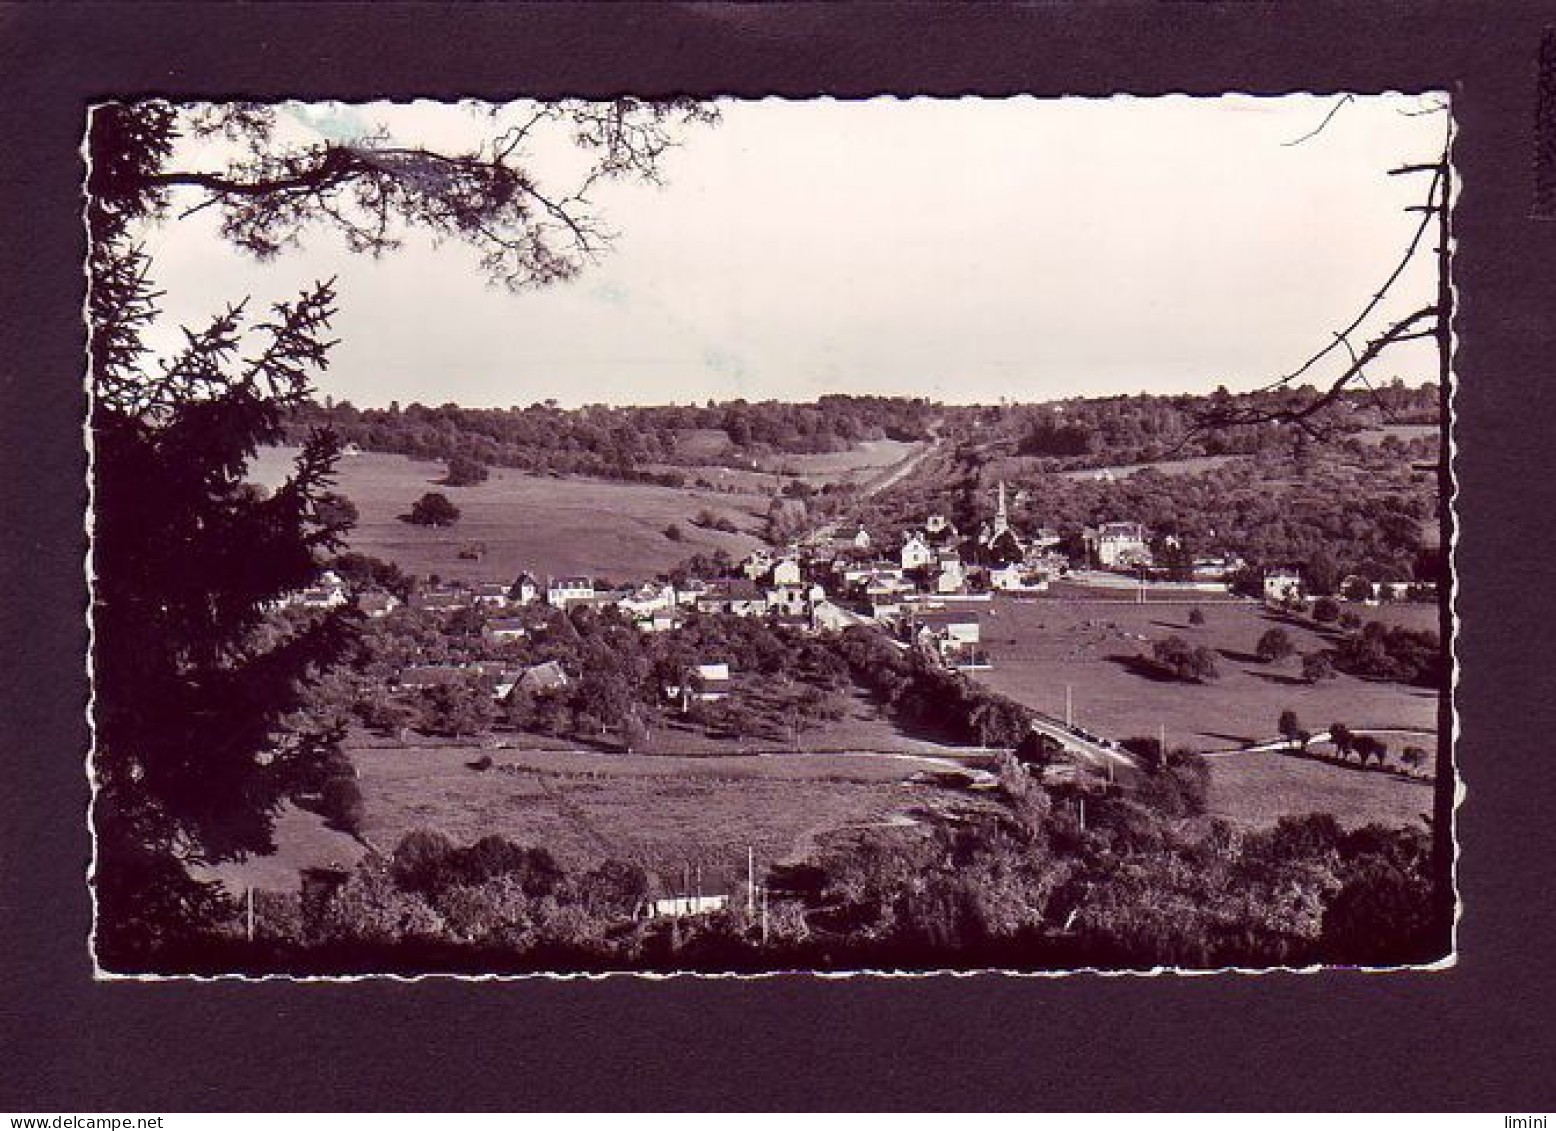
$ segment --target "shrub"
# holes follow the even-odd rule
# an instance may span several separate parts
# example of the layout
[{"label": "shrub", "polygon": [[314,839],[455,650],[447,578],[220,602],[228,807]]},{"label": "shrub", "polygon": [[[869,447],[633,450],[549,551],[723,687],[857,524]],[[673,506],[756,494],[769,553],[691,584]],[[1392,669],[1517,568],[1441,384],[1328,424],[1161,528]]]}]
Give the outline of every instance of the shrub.
[{"label": "shrub", "polygon": [[1314,683],[1333,678],[1336,674],[1334,665],[1327,652],[1320,651],[1303,655],[1302,663],[1302,677],[1310,683]]},{"label": "shrub", "polygon": [[1159,668],[1176,678],[1186,682],[1202,682],[1219,677],[1219,673],[1214,653],[1206,646],[1195,646],[1175,634],[1153,644],[1153,659]]},{"label": "shrub", "polygon": [[1193,607],[1188,614],[1188,623],[1192,626],[1201,626],[1205,624],[1206,620],[1205,615],[1199,607]]},{"label": "shrub", "polygon": [[472,485],[487,480],[489,476],[489,468],[479,461],[466,455],[458,454],[447,460],[447,471],[443,481],[445,485],[454,486]]},{"label": "shrub", "polygon": [[446,496],[438,492],[428,492],[414,503],[407,520],[413,524],[439,527],[452,525],[460,519],[460,511]]},{"label": "shrub", "polygon": [[365,817],[365,802],[359,786],[353,776],[337,775],[326,779],[321,790],[321,810],[328,820],[342,830],[354,836],[360,835]]},{"label": "shrub", "polygon": [[1272,627],[1261,636],[1256,645],[1256,654],[1262,662],[1269,663],[1285,659],[1295,653],[1295,648],[1289,636],[1282,628]]},{"label": "shrub", "polygon": [[1341,607],[1332,597],[1319,597],[1315,602],[1312,611],[1312,616],[1315,621],[1321,624],[1333,624],[1339,620],[1341,613]]},{"label": "shrub", "polygon": [[460,877],[456,861],[458,851],[450,839],[442,833],[433,830],[417,829],[406,834],[394,848],[389,864],[389,872],[397,886],[408,891],[430,891],[454,881]]}]

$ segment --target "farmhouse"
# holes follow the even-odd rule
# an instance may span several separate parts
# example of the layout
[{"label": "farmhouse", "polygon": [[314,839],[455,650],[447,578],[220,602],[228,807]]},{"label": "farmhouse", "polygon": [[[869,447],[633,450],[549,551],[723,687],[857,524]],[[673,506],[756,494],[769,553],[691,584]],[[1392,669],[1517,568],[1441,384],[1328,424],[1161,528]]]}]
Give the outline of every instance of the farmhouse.
[{"label": "farmhouse", "polygon": [[480,583],[471,592],[472,602],[479,607],[498,608],[506,608],[509,603],[509,587],[498,583]]},{"label": "farmhouse", "polygon": [[810,605],[810,593],[802,584],[778,585],[766,591],[765,596],[769,610],[784,616],[793,617],[806,615]]},{"label": "farmhouse", "polygon": [[818,600],[813,606],[811,612],[811,627],[818,631],[837,631],[865,624],[864,618],[828,600]]},{"label": "farmhouse", "polygon": [[981,642],[981,623],[976,613],[959,610],[927,610],[914,615],[909,622],[912,642],[929,651],[949,666],[961,666],[975,661]]},{"label": "farmhouse", "polygon": [[567,577],[558,579],[553,577],[548,584],[546,598],[548,604],[560,608],[565,608],[570,604],[580,602],[592,602],[596,594],[593,579],[586,577]]},{"label": "farmhouse", "polygon": [[915,570],[927,568],[934,561],[935,553],[922,533],[915,531],[906,538],[900,550],[900,563],[903,570]]},{"label": "farmhouse", "polygon": [[528,635],[527,627],[521,618],[510,617],[488,619],[482,627],[483,636],[494,642],[502,643],[521,639]]},{"label": "farmhouse", "polygon": [[651,619],[656,613],[667,612],[674,609],[677,604],[677,596],[675,588],[671,585],[654,582],[647,582],[620,599],[618,606],[627,616],[639,621]]},{"label": "farmhouse", "polygon": [[666,897],[649,900],[645,906],[645,918],[673,918],[709,914],[726,909],[729,903],[729,897],[726,893],[715,895],[695,895]]},{"label": "farmhouse", "polygon": [[571,683],[565,670],[558,661],[552,660],[525,669],[519,674],[514,686],[518,689],[532,694],[563,689]]},{"label": "farmhouse", "polygon": [[962,593],[966,583],[966,575],[960,558],[955,551],[942,551],[939,556],[938,567],[938,574],[935,580],[935,591],[943,595]]},{"label": "farmhouse", "polygon": [[1263,581],[1263,593],[1266,600],[1276,601],[1299,600],[1303,593],[1302,577],[1298,569],[1291,567],[1274,567],[1265,570]]},{"label": "farmhouse", "polygon": [[320,577],[317,584],[295,592],[276,602],[274,607],[292,606],[305,608],[332,609],[345,604],[348,599],[344,582],[332,571],[325,571]]},{"label": "farmhouse", "polygon": [[645,901],[640,913],[646,918],[671,918],[711,914],[728,908],[734,895],[743,892],[748,900],[754,893],[743,873],[717,866],[708,867],[698,864],[684,867],[681,875],[665,885],[669,889],[665,895]]},{"label": "farmhouse", "polygon": [[755,583],[745,578],[717,579],[708,584],[704,593],[698,597],[696,605],[698,611],[707,614],[713,614],[725,612],[740,616],[763,616],[767,611],[767,600]]},{"label": "farmhouse", "polygon": [[680,701],[682,712],[687,710],[691,701],[710,702],[720,701],[728,697],[732,684],[729,663],[699,663],[679,684],[666,686],[665,691],[667,699]]},{"label": "farmhouse", "polygon": [[1144,527],[1138,522],[1105,522],[1097,528],[1085,528],[1083,539],[1101,567],[1107,569],[1122,569],[1151,565],[1152,559]]},{"label": "farmhouse", "polygon": [[798,559],[793,556],[784,556],[774,563],[769,576],[770,583],[775,586],[785,586],[798,585],[801,580],[801,567]]},{"label": "farmhouse", "polygon": [[1191,577],[1197,581],[1222,581],[1242,567],[1242,561],[1234,556],[1225,555],[1221,556],[1202,556],[1194,558],[1191,565]]},{"label": "farmhouse", "polygon": [[989,571],[989,583],[991,588],[1002,591],[1015,592],[1039,592],[1048,589],[1048,577],[1045,571],[1015,562],[1008,562]]},{"label": "farmhouse", "polygon": [[705,581],[695,578],[686,578],[676,588],[676,602],[678,606],[698,606],[700,600],[708,594],[708,586]]}]

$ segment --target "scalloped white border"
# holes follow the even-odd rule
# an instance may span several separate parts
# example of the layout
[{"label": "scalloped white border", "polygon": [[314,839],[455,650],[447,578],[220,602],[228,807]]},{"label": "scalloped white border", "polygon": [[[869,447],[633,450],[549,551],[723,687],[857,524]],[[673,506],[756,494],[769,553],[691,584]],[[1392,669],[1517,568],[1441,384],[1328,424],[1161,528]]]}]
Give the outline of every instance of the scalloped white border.
[{"label": "scalloped white border", "polygon": [[[97,948],[98,901],[95,885],[98,848],[94,816],[100,785],[94,766],[97,744],[95,683],[93,679],[95,584],[94,555],[96,456],[91,424],[94,401],[89,344],[83,346],[83,378],[87,406],[81,429],[87,457],[87,502],[82,524],[87,541],[84,565],[89,597],[85,614],[88,640],[86,722],[90,738],[84,766],[91,794],[85,818],[93,850],[84,876],[93,912],[87,942],[95,982],[289,982],[305,985],[369,982],[411,984],[430,980],[479,983],[542,980],[599,982],[623,978],[661,982],[687,978],[719,981],[809,977],[829,981],[864,977],[898,979],[998,977],[1045,980],[1090,975],[1104,978],[1177,976],[1198,977],[1230,975],[1258,976],[1344,973],[1385,974],[1446,971],[1457,965],[1464,899],[1458,883],[1462,849],[1456,817],[1468,794],[1459,754],[1461,728],[1457,695],[1460,678],[1457,558],[1462,526],[1456,508],[1458,496],[1456,415],[1458,334],[1450,322],[1450,358],[1447,396],[1448,496],[1439,502],[1453,517],[1447,560],[1448,603],[1452,631],[1446,645],[1451,660],[1448,696],[1455,783],[1453,814],[1447,831],[1453,842],[1452,880],[1456,897],[1449,954],[1432,963],[1396,966],[1225,967],[1208,969],[1161,965],[1147,969],[1083,967],[1059,970],[1016,970],[1003,968],[903,970],[864,968],[842,972],[802,968],[754,972],[657,971],[549,972],[470,974],[431,972],[422,974],[376,973],[350,975],[124,973],[103,968]],[[1231,96],[1272,100],[1354,93],[1359,97],[1438,93],[1446,96],[1450,135],[1446,155],[1451,176],[1450,216],[1463,192],[1462,174],[1452,159],[1458,131],[1452,90],[1432,89],[1410,92],[1392,89],[1383,91],[1288,92],[1268,95],[1226,90],[1217,94],[1170,93],[1146,95],[1118,92],[1110,96],[966,95],[954,96],[885,94],[855,99],[824,95],[813,98],[710,96],[711,101],[759,102],[836,101],[1065,101],[1213,99]],[[88,104],[79,149],[83,165],[81,224],[90,249],[86,188],[91,166],[88,136],[90,116],[108,100]],[[454,99],[383,99],[341,103],[355,108],[385,105],[491,103],[483,98]],[[91,280],[88,262],[83,258],[83,325],[89,325]],[[1449,272],[1455,317],[1460,309],[1458,280]],[[1457,228],[1450,224],[1450,254],[1458,250]]]}]

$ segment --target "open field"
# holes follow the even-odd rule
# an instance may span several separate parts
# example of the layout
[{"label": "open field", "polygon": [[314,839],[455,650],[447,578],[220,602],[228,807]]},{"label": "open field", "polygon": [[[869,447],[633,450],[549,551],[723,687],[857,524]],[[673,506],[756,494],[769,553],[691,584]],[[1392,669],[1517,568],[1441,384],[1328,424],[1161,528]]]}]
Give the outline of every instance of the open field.
[{"label": "open field", "polygon": [[[1258,637],[1271,626],[1284,626],[1300,654],[1326,645],[1326,637],[1252,603],[1203,602],[1204,626],[1188,625],[1191,604],[1153,605],[1082,603],[1041,599],[995,601],[983,625],[983,639],[995,667],[976,676],[981,682],[1054,717],[1064,718],[1066,683],[1072,688],[1076,724],[1107,737],[1153,736],[1165,725],[1168,743],[1206,750],[1234,747],[1273,736],[1280,711],[1290,707],[1311,731],[1339,721],[1354,727],[1436,728],[1437,695],[1429,689],[1360,680],[1346,675],[1311,686],[1300,679],[1298,656],[1272,665],[1259,662],[1253,654]],[[1216,651],[1221,678],[1200,686],[1160,678],[1140,664],[1154,641],[1175,634]],[[1432,606],[1393,606],[1402,615],[1432,616]]]},{"label": "open field", "polygon": [[759,461],[762,468],[790,475],[820,481],[850,477],[853,473],[878,471],[900,463],[922,449],[923,443],[889,440],[863,441],[850,449],[829,453],[797,454],[776,453]]},{"label": "open field", "polygon": [[277,815],[274,834],[276,851],[268,855],[230,862],[199,870],[199,878],[220,881],[233,896],[241,896],[247,888],[272,891],[296,891],[300,882],[300,872],[307,868],[321,867],[349,869],[355,866],[368,850],[350,835],[332,827],[318,814],[287,803]]},{"label": "open field", "polygon": [[701,757],[743,754],[780,754],[792,752],[849,752],[906,754],[940,758],[966,757],[972,752],[966,747],[952,746],[904,734],[861,690],[853,689],[845,717],[834,721],[824,721],[796,734],[777,737],[749,737],[741,739],[709,736],[698,727],[674,721],[656,726],[642,748],[646,754],[685,754]]},{"label": "open field", "polygon": [[[1429,776],[1413,777],[1327,762],[1280,752],[1239,753],[1213,759],[1209,813],[1249,827],[1269,826],[1281,817],[1320,811],[1330,813],[1346,828],[1375,823],[1393,826],[1418,823],[1420,816],[1431,812],[1434,792]],[[1391,741],[1390,745],[1396,755],[1402,743]]]},{"label": "open field", "polygon": [[755,848],[759,866],[802,856],[827,832],[878,824],[932,800],[934,788],[904,784],[904,778],[936,764],[912,758],[810,754],[708,759],[594,754],[585,752],[492,750],[493,768],[479,773],[466,765],[482,750],[454,747],[409,747],[356,752],[367,811],[367,837],[385,849],[414,828],[438,829],[461,844],[495,833],[520,843],[544,846],[567,867],[585,867],[609,857],[633,860],[653,870],[672,871],[687,863],[743,869],[747,845]]},{"label": "open field", "polygon": [[[749,531],[759,528],[768,501],[761,497],[600,480],[542,477],[494,467],[488,482],[460,488],[438,487],[444,465],[394,455],[366,453],[340,460],[336,489],[356,503],[361,517],[349,548],[395,562],[408,572],[469,580],[507,580],[527,569],[541,576],[583,574],[615,580],[641,579],[670,568],[695,553],[724,549],[738,559],[760,543]],[[464,513],[459,523],[449,529],[416,527],[398,520],[423,493],[441,489]],[[294,449],[263,450],[250,467],[251,480],[273,486],[287,474]],[[705,508],[730,519],[743,533],[729,534],[697,528],[690,520]],[[462,560],[457,556],[461,547],[484,544],[483,560]],[[684,539],[674,542],[662,533],[672,522],[680,527]]]},{"label": "open field", "polygon": [[1061,477],[1076,480],[1086,480],[1102,478],[1122,479],[1143,470],[1150,469],[1166,476],[1200,474],[1246,457],[1235,455],[1215,455],[1211,456],[1196,456],[1145,463],[1117,465],[1082,469],[1059,473]]}]

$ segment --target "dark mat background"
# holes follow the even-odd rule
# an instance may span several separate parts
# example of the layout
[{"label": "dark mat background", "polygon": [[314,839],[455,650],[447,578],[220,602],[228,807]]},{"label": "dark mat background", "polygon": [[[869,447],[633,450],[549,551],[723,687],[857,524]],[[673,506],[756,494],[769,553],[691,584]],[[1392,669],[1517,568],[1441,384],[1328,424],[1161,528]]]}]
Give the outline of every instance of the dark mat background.
[{"label": "dark mat background", "polygon": [[[0,1110],[43,1111],[374,1109],[1472,1109],[1525,1113],[1556,1107],[1553,1043],[1552,723],[1551,443],[1556,411],[1556,221],[1535,219],[1540,39],[1556,3],[1358,3],[843,6],[10,4],[0,7],[0,484],[4,570],[0,602]],[[87,956],[84,677],[82,354],[78,145],[87,101],[109,95],[319,97],[670,94],[1074,93],[1446,89],[1457,97],[1459,335],[1461,761],[1470,796],[1460,812],[1464,914],[1457,968],[1424,974],[1225,977],[818,979],[295,985],[93,983]]]}]

